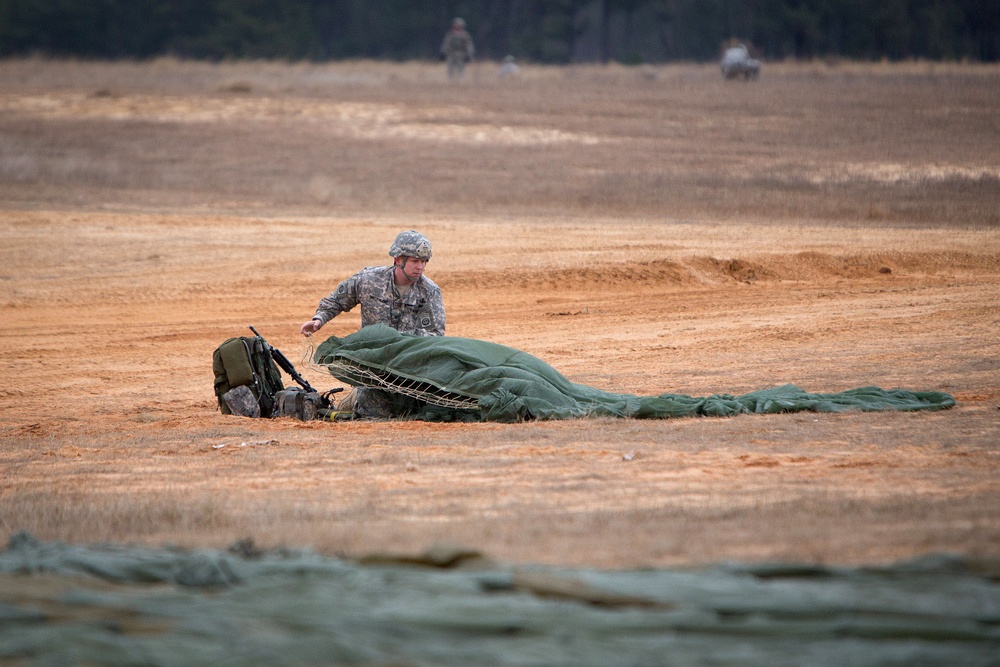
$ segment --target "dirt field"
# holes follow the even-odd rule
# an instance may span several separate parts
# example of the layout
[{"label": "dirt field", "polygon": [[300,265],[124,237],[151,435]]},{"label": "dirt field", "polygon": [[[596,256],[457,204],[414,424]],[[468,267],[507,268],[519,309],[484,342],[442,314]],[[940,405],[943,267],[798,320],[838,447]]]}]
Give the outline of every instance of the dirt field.
[{"label": "dirt field", "polygon": [[[477,548],[500,560],[615,568],[779,559],[829,563],[876,563],[946,550],[989,559],[1000,551],[1000,67],[949,65],[770,65],[754,83],[723,82],[715,66],[527,68],[519,80],[499,81],[492,63],[477,64],[463,84],[449,85],[438,65],[332,64],[71,63],[29,60],[0,62],[0,370],[0,540],[23,528],[44,539],[222,546],[248,536],[263,546],[310,546],[326,553],[417,552],[442,541]],[[959,407],[939,413],[800,414],[645,422],[605,419],[506,425],[397,422],[307,423],[222,416],[212,394],[211,351],[252,324],[295,361],[304,351],[298,327],[337,282],[363,266],[382,264],[394,233],[412,227],[435,242],[428,274],[444,289],[449,334],[490,340],[529,351],[581,384],[631,393],[741,393],[785,383],[822,393],[868,385],[951,392]],[[360,321],[354,312],[331,322],[320,334],[347,335]],[[331,378],[298,364],[316,387],[337,386]]]}]

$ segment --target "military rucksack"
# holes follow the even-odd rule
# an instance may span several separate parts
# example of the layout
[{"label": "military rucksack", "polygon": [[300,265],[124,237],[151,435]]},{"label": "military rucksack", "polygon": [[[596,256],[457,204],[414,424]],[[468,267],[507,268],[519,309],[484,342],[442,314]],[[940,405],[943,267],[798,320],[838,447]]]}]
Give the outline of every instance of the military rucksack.
[{"label": "military rucksack", "polygon": [[220,410],[224,414],[234,414],[251,417],[270,417],[275,414],[276,394],[284,388],[279,368],[272,357],[266,341],[260,336],[231,338],[222,343],[213,353],[214,388]]}]

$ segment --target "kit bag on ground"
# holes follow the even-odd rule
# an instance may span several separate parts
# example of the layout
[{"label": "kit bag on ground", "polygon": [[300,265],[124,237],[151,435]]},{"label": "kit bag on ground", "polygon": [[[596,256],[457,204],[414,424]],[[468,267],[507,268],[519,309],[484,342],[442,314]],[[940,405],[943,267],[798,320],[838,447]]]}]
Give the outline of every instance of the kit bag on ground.
[{"label": "kit bag on ground", "polygon": [[341,391],[343,388],[335,388],[321,394],[312,388],[306,389],[295,386],[291,386],[276,393],[276,402],[273,417],[290,417],[305,421],[317,419],[342,420],[346,419],[346,413],[338,418],[330,418],[331,414],[336,412],[332,395]]},{"label": "kit bag on ground", "polygon": [[330,404],[327,398],[314,391],[307,391],[300,387],[291,386],[276,393],[274,417],[292,417],[304,421],[309,421],[315,419],[319,410],[323,408],[328,408]]},{"label": "kit bag on ground", "polygon": [[276,394],[284,389],[279,369],[272,357],[266,341],[260,336],[231,338],[222,343],[213,353],[214,387],[221,413],[252,417],[276,417]]}]

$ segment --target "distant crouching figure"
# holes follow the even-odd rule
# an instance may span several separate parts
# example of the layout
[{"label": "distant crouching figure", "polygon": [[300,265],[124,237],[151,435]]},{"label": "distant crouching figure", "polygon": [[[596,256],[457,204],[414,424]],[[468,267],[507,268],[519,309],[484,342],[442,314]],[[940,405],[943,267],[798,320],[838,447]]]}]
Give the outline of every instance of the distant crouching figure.
[{"label": "distant crouching figure", "polygon": [[751,57],[746,46],[741,44],[726,49],[720,63],[720,68],[723,76],[727,79],[742,77],[747,80],[759,77],[761,66],[761,62]]}]

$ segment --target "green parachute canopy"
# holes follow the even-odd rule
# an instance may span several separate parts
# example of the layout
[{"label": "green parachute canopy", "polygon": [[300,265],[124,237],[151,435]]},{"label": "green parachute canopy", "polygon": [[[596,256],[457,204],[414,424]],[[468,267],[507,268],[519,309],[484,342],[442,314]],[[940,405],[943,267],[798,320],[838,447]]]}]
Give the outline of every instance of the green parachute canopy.
[{"label": "green parachute canopy", "polygon": [[434,420],[460,419],[511,422],[533,419],[563,419],[603,416],[656,419],[693,416],[730,416],[747,413],[940,410],[956,405],[953,397],[946,393],[864,387],[831,394],[812,394],[790,384],[737,396],[722,394],[700,397],[666,393],[654,396],[612,393],[572,382],[545,362],[525,352],[491,342],[457,337],[419,337],[400,333],[385,325],[375,324],[343,338],[331,337],[318,346],[313,358],[316,365],[326,368],[336,379],[354,386],[373,387],[422,401],[426,405],[411,412],[412,418]]}]

